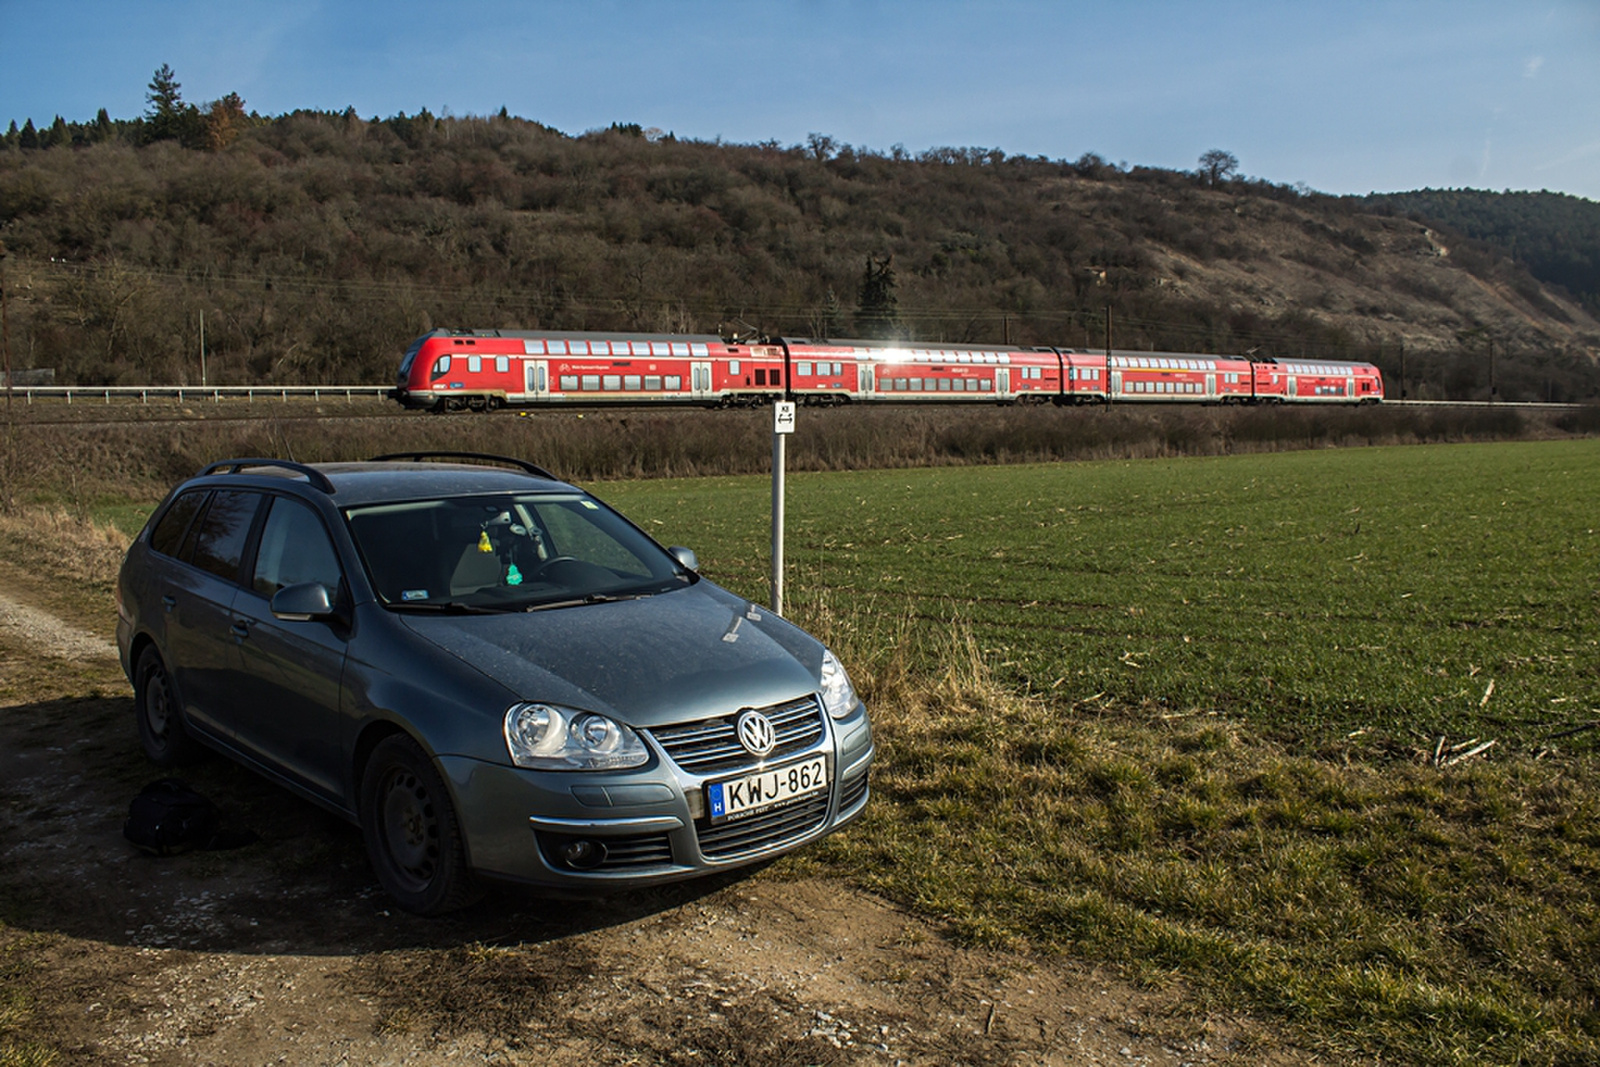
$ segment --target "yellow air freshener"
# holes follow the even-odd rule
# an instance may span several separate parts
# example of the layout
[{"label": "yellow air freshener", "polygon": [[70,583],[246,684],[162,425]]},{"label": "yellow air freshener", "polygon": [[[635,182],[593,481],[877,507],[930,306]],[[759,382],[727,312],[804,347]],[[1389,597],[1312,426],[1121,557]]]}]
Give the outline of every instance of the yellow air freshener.
[{"label": "yellow air freshener", "polygon": [[493,547],[489,538],[486,530],[480,532],[480,539],[478,543],[478,551],[482,553],[489,553],[493,552]]}]

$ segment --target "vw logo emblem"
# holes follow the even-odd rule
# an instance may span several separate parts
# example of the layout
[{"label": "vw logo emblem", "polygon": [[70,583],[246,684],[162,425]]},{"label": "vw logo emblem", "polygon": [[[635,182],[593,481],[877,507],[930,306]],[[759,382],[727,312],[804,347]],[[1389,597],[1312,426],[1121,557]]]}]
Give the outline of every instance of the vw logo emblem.
[{"label": "vw logo emblem", "polygon": [[737,736],[743,747],[754,756],[763,757],[770,753],[776,745],[775,730],[770,720],[758,711],[747,711],[739,716],[736,725]]}]

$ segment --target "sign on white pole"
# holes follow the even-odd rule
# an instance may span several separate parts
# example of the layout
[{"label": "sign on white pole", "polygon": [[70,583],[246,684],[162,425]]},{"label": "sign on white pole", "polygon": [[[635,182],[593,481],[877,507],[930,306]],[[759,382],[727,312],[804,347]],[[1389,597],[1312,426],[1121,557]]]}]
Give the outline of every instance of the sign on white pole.
[{"label": "sign on white pole", "polygon": [[772,558],[771,589],[771,606],[774,613],[781,616],[783,605],[785,468],[786,464],[785,444],[786,437],[793,432],[796,418],[796,405],[792,402],[774,403],[771,554]]}]

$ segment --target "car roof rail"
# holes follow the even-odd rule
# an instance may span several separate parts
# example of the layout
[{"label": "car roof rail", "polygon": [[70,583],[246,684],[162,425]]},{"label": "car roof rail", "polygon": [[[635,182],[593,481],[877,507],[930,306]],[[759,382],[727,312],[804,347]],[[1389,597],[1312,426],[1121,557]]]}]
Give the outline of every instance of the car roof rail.
[{"label": "car roof rail", "polygon": [[255,467],[272,467],[285,469],[304,476],[310,483],[331,496],[337,491],[330,479],[321,471],[313,467],[293,461],[273,458],[251,457],[219,461],[206,466],[195,477],[203,477],[217,472],[235,474],[246,468]]},{"label": "car roof rail", "polygon": [[372,457],[368,462],[405,461],[421,461],[427,459],[471,459],[499,465],[515,467],[533,475],[555,481],[561,481],[556,475],[542,467],[525,460],[493,454],[468,451],[450,451],[424,450],[398,453],[389,453]]}]

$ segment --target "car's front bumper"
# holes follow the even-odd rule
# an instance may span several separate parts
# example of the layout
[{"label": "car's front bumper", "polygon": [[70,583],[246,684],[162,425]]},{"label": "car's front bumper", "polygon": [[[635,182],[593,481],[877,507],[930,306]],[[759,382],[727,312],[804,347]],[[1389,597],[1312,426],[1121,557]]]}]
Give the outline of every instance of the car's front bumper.
[{"label": "car's front bumper", "polygon": [[[681,880],[759,862],[785,853],[832,832],[859,817],[867,803],[874,748],[864,708],[843,720],[831,721],[822,741],[805,753],[786,753],[774,766],[819,754],[828,762],[828,788],[739,819],[714,824],[707,813],[705,786],[728,776],[726,772],[697,775],[684,771],[654,745],[652,762],[636,770],[601,774],[531,771],[458,756],[439,760],[454,794],[470,867],[488,878],[592,893]],[[582,865],[568,861],[573,852],[584,854]]]}]

